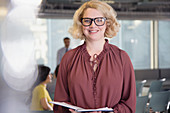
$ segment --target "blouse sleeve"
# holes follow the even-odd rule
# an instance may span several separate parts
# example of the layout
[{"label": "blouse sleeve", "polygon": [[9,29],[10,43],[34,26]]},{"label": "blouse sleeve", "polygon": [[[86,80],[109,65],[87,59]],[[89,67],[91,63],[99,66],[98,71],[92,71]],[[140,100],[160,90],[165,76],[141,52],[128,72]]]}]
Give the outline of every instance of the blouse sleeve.
[{"label": "blouse sleeve", "polygon": [[136,105],[136,91],[135,76],[133,67],[131,61],[129,57],[125,51],[122,51],[121,53],[121,57],[123,68],[123,83],[122,94],[120,102],[115,106],[114,107],[114,113],[135,113]]},{"label": "blouse sleeve", "polygon": [[[60,64],[59,69],[59,71],[58,72],[56,85],[54,97],[54,101],[68,102],[70,101],[69,94],[68,86],[67,77],[68,73],[67,75],[68,71],[67,66],[69,64],[65,63],[67,62],[65,58],[63,59],[62,60]],[[54,105],[54,113],[68,113],[68,109],[58,106]]]}]

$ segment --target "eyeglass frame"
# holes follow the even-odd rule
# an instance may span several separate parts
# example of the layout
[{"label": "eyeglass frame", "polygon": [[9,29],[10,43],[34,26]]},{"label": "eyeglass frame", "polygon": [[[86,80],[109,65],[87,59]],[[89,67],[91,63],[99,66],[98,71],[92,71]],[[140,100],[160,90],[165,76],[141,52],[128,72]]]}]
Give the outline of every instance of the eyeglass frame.
[{"label": "eyeglass frame", "polygon": [[[103,26],[105,23],[107,19],[106,17],[98,17],[94,18],[81,18],[81,22],[83,26],[87,27],[91,25],[94,20],[95,25],[98,26]],[[95,21],[97,19],[100,18],[104,19],[104,23],[101,25],[97,25]],[[89,25],[84,25],[82,21],[84,19],[90,19],[91,21]]]}]

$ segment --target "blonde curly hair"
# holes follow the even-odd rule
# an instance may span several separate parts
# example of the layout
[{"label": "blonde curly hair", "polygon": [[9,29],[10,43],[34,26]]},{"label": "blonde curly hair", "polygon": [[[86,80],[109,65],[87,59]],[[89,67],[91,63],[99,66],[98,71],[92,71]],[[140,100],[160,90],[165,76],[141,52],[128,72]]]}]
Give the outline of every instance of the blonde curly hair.
[{"label": "blonde curly hair", "polygon": [[81,17],[82,18],[84,13],[87,8],[92,8],[97,10],[101,12],[104,16],[105,17],[107,18],[106,23],[107,26],[105,31],[104,36],[108,38],[112,38],[112,37],[116,36],[117,32],[119,31],[120,25],[117,20],[116,18],[117,14],[113,8],[111,6],[104,2],[96,0],[90,0],[92,1],[85,2],[75,13],[73,17],[73,25],[70,27],[69,32],[72,36],[74,38],[83,40],[85,39],[85,35],[83,33],[81,21]]}]

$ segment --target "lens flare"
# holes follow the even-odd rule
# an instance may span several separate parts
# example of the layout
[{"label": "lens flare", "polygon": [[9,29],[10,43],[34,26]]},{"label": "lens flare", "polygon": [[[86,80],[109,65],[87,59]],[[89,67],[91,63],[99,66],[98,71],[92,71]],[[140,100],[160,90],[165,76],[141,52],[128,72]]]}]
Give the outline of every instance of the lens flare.
[{"label": "lens flare", "polygon": [[25,91],[29,89],[34,83],[37,77],[37,70],[35,57],[34,53],[35,49],[34,44],[34,39],[32,31],[30,29],[30,24],[33,24],[35,19],[32,11],[31,9],[29,14],[29,11],[27,16],[24,15],[24,14],[21,7],[20,8],[16,8],[9,13],[7,17],[2,26],[2,30],[1,45],[3,57],[2,60],[1,65],[3,77],[7,84],[12,88],[16,90],[23,91]]}]

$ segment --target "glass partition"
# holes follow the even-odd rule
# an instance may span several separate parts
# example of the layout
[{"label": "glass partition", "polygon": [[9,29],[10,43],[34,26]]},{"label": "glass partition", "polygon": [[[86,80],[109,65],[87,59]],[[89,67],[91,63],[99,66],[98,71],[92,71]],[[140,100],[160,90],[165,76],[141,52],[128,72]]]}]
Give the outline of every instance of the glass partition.
[{"label": "glass partition", "polygon": [[116,45],[126,51],[130,57],[132,62],[135,69],[150,69],[150,21],[134,20],[122,20],[121,22],[120,20],[121,27],[120,31],[116,37],[111,40],[111,43]]},{"label": "glass partition", "polygon": [[159,30],[158,32],[159,36],[158,34],[159,38],[159,68],[170,68],[170,43],[169,45],[170,41],[170,22],[168,21],[159,21]]}]

